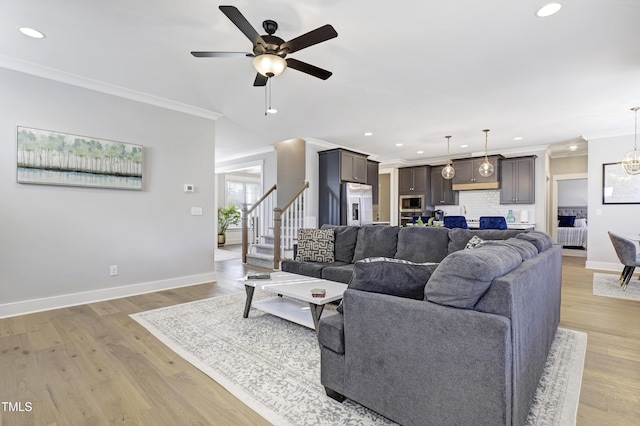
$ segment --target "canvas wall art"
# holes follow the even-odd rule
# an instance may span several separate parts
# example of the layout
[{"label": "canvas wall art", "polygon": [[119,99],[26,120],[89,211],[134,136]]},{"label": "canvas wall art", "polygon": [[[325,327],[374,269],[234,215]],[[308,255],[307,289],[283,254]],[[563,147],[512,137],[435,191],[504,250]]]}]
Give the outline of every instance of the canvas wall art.
[{"label": "canvas wall art", "polygon": [[640,204],[640,175],[631,175],[625,172],[620,162],[616,163],[611,163],[603,164],[603,204]]},{"label": "canvas wall art", "polygon": [[75,186],[137,190],[143,190],[143,146],[70,134],[18,126],[17,131],[17,183]]}]

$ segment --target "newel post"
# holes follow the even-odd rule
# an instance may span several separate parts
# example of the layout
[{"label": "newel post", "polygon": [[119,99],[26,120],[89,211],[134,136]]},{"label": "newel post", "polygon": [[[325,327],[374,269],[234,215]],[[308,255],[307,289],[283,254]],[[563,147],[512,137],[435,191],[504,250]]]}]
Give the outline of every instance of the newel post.
[{"label": "newel post", "polygon": [[242,263],[247,263],[248,241],[248,217],[249,215],[247,205],[246,207],[246,203],[242,209],[242,217],[241,221],[242,227]]},{"label": "newel post", "polygon": [[279,207],[275,207],[274,209],[274,265],[273,269],[279,269],[280,267],[281,239],[281,218],[283,210]]}]

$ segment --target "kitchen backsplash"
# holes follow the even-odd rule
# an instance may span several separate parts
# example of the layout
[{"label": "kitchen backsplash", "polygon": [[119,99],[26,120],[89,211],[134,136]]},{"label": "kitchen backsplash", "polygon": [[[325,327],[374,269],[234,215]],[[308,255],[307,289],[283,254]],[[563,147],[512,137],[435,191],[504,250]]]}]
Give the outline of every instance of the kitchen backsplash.
[{"label": "kitchen backsplash", "polygon": [[435,206],[435,208],[444,211],[446,215],[463,215],[470,219],[477,219],[481,216],[507,216],[509,209],[512,209],[517,222],[521,222],[522,212],[526,211],[525,215],[528,216],[528,223],[535,223],[535,205],[510,204],[500,204],[500,190],[467,190],[465,191],[459,191],[459,206],[453,206],[448,205],[442,206]]}]

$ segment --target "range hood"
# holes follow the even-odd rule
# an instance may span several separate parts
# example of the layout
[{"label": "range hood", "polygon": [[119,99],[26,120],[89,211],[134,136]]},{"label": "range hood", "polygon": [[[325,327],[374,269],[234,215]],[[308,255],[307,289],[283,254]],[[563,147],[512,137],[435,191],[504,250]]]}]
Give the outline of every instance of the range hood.
[{"label": "range hood", "polygon": [[493,190],[500,189],[500,175],[501,171],[500,162],[504,157],[500,155],[487,156],[489,161],[494,167],[494,173],[488,177],[484,177],[480,176],[478,170],[480,166],[485,160],[484,156],[480,157],[468,158],[460,160],[454,160],[454,167],[456,171],[452,184],[453,191],[470,190]]}]

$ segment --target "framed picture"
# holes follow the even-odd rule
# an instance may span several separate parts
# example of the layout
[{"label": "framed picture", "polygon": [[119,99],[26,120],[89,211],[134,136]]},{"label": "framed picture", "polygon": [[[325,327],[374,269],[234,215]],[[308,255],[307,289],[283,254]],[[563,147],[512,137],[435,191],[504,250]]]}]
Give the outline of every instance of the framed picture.
[{"label": "framed picture", "polygon": [[74,186],[136,190],[142,190],[143,154],[143,146],[70,134],[18,126],[17,131],[17,182],[27,184]]},{"label": "framed picture", "polygon": [[603,164],[603,204],[640,204],[640,175],[631,175],[625,172],[620,163],[611,163]]}]

